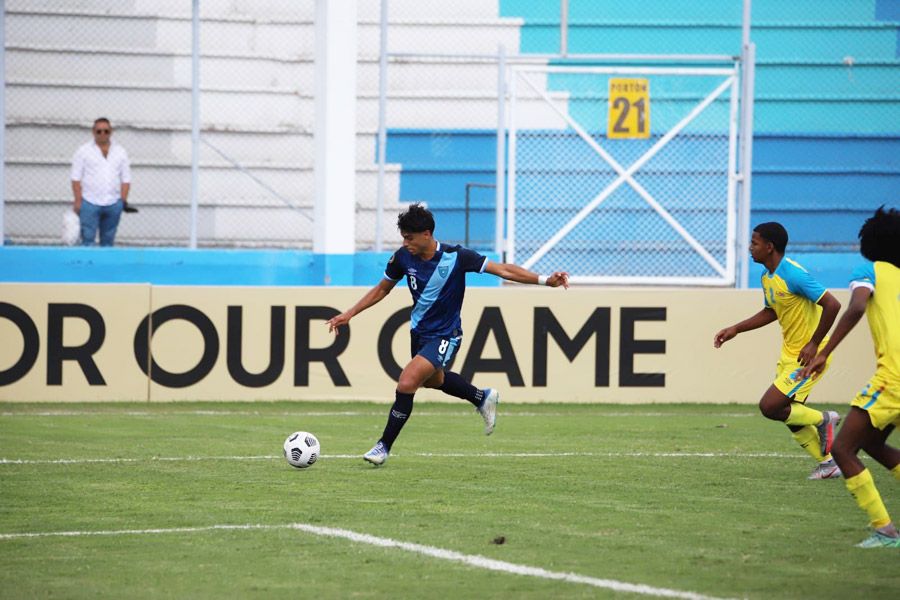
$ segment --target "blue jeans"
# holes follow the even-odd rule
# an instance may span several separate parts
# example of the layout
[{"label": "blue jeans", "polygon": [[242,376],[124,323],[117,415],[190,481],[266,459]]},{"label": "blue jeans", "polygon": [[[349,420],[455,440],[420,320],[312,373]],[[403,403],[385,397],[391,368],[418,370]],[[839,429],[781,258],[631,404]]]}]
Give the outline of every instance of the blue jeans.
[{"label": "blue jeans", "polygon": [[101,246],[112,246],[124,205],[121,199],[117,200],[113,205],[101,206],[92,203],[83,198],[79,215],[80,219],[82,243],[83,246],[94,246],[99,227]]}]

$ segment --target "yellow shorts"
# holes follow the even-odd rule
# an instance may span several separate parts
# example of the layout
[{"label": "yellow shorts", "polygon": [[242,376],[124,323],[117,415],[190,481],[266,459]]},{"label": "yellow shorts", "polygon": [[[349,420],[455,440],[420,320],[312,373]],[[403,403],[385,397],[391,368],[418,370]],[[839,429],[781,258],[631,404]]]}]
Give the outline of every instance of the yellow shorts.
[{"label": "yellow shorts", "polygon": [[777,365],[776,376],[773,385],[786,396],[797,402],[804,403],[813,388],[827,371],[831,364],[832,356],[828,358],[822,372],[815,378],[798,379],[799,371],[803,368],[797,360],[797,355],[782,354]]},{"label": "yellow shorts", "polygon": [[891,386],[882,378],[876,374],[856,396],[851,403],[851,406],[856,406],[868,412],[872,425],[882,431],[891,424],[900,427],[900,389],[895,385]]}]

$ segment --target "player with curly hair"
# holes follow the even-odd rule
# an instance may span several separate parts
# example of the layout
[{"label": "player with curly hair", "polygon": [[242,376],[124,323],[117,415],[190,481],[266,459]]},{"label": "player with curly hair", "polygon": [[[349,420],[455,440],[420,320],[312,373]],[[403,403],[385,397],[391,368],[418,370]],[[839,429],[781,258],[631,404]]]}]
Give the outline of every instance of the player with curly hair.
[{"label": "player with curly hair", "polygon": [[838,322],[830,340],[803,370],[802,376],[816,376],[821,373],[831,354],[865,314],[867,318],[875,348],[876,372],[852,401],[850,410],[834,442],[833,455],[843,473],[846,486],[862,510],[867,513],[873,533],[857,546],[865,548],[880,547],[900,548],[900,534],[891,519],[869,471],[857,456],[861,449],[892,473],[895,479],[900,481],[900,449],[887,444],[888,438],[900,422],[900,210],[881,207],[863,225],[859,233],[860,252],[868,261],[853,272],[850,283],[851,295],[850,303]]}]

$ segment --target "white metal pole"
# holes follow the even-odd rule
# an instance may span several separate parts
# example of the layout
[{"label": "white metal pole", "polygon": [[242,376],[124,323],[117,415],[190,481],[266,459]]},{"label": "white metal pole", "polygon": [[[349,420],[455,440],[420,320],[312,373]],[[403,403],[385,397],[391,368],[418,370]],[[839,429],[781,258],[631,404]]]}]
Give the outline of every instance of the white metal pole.
[{"label": "white metal pole", "polygon": [[348,285],[352,283],[352,257],[356,250],[357,195],[356,191],[357,87],[358,0],[316,0],[315,43],[315,114],[314,133],[315,155],[314,163],[315,189],[313,252],[325,267],[322,282],[328,285]]},{"label": "white metal pole", "polygon": [[4,218],[5,208],[5,162],[6,158],[5,131],[6,123],[5,100],[5,89],[6,85],[5,68],[5,0],[0,0],[0,85],[0,119],[0,152],[2,152],[2,160],[0,160],[0,246],[4,246],[5,232]]},{"label": "white metal pole", "polygon": [[506,126],[505,108],[506,98],[506,53],[505,46],[501,44],[498,49],[498,105],[496,173],[496,182],[495,241],[494,248],[498,256],[502,256],[504,245],[504,224],[505,182]]},{"label": "white metal pole", "polygon": [[740,136],[740,183],[739,210],[736,243],[737,243],[738,271],[737,286],[746,289],[749,285],[750,260],[748,255],[750,222],[752,165],[753,111],[755,67],[755,45],[751,42],[752,0],[743,0],[741,61],[742,65],[741,111]]},{"label": "white metal pole", "polygon": [[739,116],[740,103],[739,66],[736,61],[732,81],[729,104],[729,132],[727,178],[727,207],[726,220],[727,224],[726,243],[726,269],[729,285],[738,285],[738,280],[736,261],[736,254],[737,244],[736,239],[737,211],[736,192],[738,184],[737,141],[740,121]]},{"label": "white metal pole", "polygon": [[515,232],[516,222],[515,218],[516,202],[516,140],[517,136],[516,125],[516,85],[517,73],[514,67],[509,73],[509,100],[510,104],[509,123],[507,182],[507,207],[505,257],[501,258],[505,262],[515,263]]},{"label": "white metal pole", "polygon": [[381,252],[383,245],[383,237],[382,233],[384,205],[384,187],[386,156],[386,111],[387,77],[388,62],[387,58],[388,44],[388,0],[381,0],[380,29],[379,85],[378,124],[377,140],[378,150],[377,160],[378,164],[375,227],[375,252]]},{"label": "white metal pole", "polygon": [[752,0],[743,0],[742,27],[742,47],[746,46],[750,44],[751,19],[752,7]]},{"label": "white metal pole", "polygon": [[744,50],[743,55],[744,68],[743,89],[741,104],[742,108],[741,125],[741,197],[740,224],[738,234],[738,255],[742,257],[743,268],[741,269],[740,288],[749,288],[749,280],[750,260],[748,254],[750,230],[752,166],[753,124],[754,106],[755,44],[751,42]]},{"label": "white metal pole", "polygon": [[190,239],[189,246],[192,250],[197,248],[198,213],[199,193],[199,163],[200,141],[200,108],[199,104],[200,88],[199,82],[200,78],[200,25],[199,0],[192,0],[192,81],[191,104],[192,135],[191,140],[191,194],[190,217]]},{"label": "white metal pole", "polygon": [[561,0],[560,5],[561,12],[560,17],[560,55],[564,57],[568,55],[568,21],[569,5],[568,0]]}]

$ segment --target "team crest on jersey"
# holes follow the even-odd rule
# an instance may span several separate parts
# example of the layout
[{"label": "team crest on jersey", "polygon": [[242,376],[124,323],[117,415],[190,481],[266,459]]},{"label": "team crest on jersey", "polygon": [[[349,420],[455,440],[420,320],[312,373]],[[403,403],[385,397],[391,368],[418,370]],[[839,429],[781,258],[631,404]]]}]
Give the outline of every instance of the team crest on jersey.
[{"label": "team crest on jersey", "polygon": [[445,278],[447,277],[449,271],[449,267],[447,266],[440,266],[439,265],[438,270],[440,277]]}]

